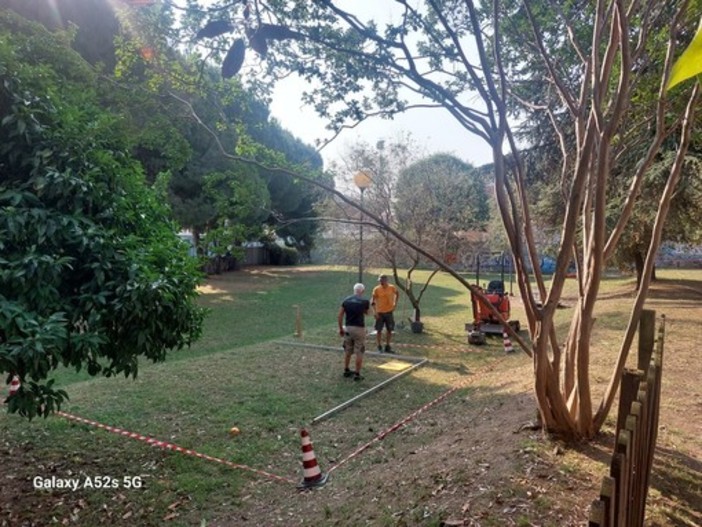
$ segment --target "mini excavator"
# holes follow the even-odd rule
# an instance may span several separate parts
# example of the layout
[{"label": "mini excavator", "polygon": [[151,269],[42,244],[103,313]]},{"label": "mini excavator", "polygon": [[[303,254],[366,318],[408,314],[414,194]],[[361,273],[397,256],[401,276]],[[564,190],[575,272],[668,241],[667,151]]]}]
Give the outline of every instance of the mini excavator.
[{"label": "mini excavator", "polygon": [[[465,329],[468,333],[468,343],[478,345],[485,344],[486,335],[503,335],[504,326],[497,318],[490,308],[491,305],[517,333],[520,329],[520,324],[518,320],[510,320],[511,312],[511,307],[509,295],[505,290],[504,277],[504,252],[502,259],[501,280],[491,280],[485,289],[476,286],[485,297],[487,302],[471,291],[471,302],[473,314],[473,322],[465,325]],[[476,283],[479,283],[479,276],[480,262],[478,257]]]}]

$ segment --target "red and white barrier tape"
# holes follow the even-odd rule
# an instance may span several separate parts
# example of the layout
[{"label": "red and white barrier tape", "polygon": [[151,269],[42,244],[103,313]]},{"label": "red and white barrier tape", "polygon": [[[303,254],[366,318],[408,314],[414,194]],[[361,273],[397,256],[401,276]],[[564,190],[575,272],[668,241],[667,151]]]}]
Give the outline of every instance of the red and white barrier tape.
[{"label": "red and white barrier tape", "polygon": [[[345,458],[328,470],[329,474],[352,459],[357,456],[377,442],[383,440],[386,436],[395,431],[414,419],[420,414],[431,407],[441,402],[456,391],[468,385],[472,379],[467,379],[456,385],[440,395],[434,400],[429,402],[390,427],[376,435],[372,440],[357,449]],[[480,371],[494,368],[495,364],[501,362],[506,359],[501,358]]]},{"label": "red and white barrier tape", "polygon": [[330,473],[360,454],[377,442],[383,440],[386,436],[395,431],[417,417],[420,413],[442,401],[461,387],[460,385],[457,385],[442,394],[434,400],[426,404],[414,412],[385,430],[376,435],[373,439],[353,452],[344,459],[329,469],[327,473]]},{"label": "red and white barrier tape", "polygon": [[61,411],[55,413],[69,420],[93,426],[124,437],[141,441],[153,446],[167,450],[175,451],[183,454],[211,461],[233,468],[251,472],[282,482],[296,484],[293,480],[244,465],[237,464],[230,461],[200,453],[193,450],[181,447],[175,444],[159,440],[136,433],[107,425]]},{"label": "red and white barrier tape", "polygon": [[[125,437],[142,441],[152,446],[215,462],[236,469],[244,470],[282,482],[296,484],[296,482],[288,478],[236,463],[197,452],[193,450],[184,448],[172,443],[151,438],[143,435],[107,425],[58,410],[57,414],[69,420],[93,426],[116,434]],[[376,435],[372,440],[358,448],[341,461],[330,468],[327,472],[329,474],[389,435],[414,419],[424,411],[441,402],[456,391],[467,385],[473,379],[466,379],[440,395],[435,399],[427,403],[390,427]],[[502,362],[504,358],[493,362],[490,366],[482,369],[492,369],[497,363]]]}]

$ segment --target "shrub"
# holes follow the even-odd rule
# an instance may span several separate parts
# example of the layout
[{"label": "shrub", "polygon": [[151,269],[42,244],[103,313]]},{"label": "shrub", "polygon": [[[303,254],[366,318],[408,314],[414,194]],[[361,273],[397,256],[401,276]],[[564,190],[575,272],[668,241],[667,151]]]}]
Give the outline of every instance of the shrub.
[{"label": "shrub", "polygon": [[271,244],[269,247],[271,264],[282,266],[297,265],[299,262],[299,253],[297,249],[289,247],[282,247],[276,244]]}]

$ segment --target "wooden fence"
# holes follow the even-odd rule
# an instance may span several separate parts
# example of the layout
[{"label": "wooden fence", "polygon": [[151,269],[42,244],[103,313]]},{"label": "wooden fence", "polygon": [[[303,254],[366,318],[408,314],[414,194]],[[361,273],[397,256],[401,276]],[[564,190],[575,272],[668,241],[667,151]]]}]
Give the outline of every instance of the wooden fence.
[{"label": "wooden fence", "polygon": [[663,316],[658,329],[658,339],[655,338],[655,311],[643,310],[639,328],[639,342],[637,370],[625,370],[621,382],[615,446],[611,462],[609,475],[603,478],[599,499],[593,501],[590,509],[589,526],[614,527],[642,527],[645,519],[645,508],[658,429],[665,320]]}]

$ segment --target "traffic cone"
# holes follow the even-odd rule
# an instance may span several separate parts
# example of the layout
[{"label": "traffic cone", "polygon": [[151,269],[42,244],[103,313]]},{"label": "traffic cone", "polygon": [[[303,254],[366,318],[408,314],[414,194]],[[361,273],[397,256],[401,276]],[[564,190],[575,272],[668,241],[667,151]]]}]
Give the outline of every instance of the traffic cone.
[{"label": "traffic cone", "polygon": [[303,468],[303,474],[304,478],[298,486],[299,489],[304,489],[323,486],[328,481],[328,474],[322,473],[316,459],[308,431],[302,428],[301,433]]},{"label": "traffic cone", "polygon": [[12,378],[9,389],[9,396],[13,395],[19,390],[20,386],[20,379],[18,375],[14,375]]},{"label": "traffic cone", "polygon": [[503,344],[505,353],[513,353],[514,351],[511,341],[507,332],[503,330]]}]

